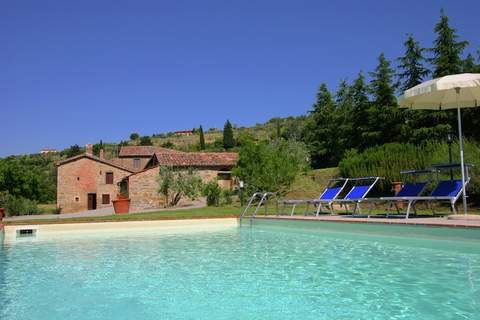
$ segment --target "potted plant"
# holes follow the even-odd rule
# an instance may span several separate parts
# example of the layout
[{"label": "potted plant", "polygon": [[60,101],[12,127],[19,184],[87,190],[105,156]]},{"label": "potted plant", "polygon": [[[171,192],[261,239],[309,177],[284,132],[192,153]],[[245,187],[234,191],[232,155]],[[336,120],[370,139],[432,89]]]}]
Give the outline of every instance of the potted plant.
[{"label": "potted plant", "polygon": [[130,200],[127,195],[120,193],[121,194],[117,194],[117,199],[112,201],[115,213],[118,214],[125,214],[129,213],[129,210]]}]

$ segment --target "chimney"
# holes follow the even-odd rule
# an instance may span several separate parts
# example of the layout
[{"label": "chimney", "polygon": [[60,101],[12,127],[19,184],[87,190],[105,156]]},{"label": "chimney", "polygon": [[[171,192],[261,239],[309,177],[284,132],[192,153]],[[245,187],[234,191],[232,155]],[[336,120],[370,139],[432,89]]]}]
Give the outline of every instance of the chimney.
[{"label": "chimney", "polygon": [[85,147],[85,153],[89,155],[93,155],[93,145],[91,144],[86,144]]},{"label": "chimney", "polygon": [[102,147],[99,152],[99,158],[103,160],[105,160],[104,150]]}]

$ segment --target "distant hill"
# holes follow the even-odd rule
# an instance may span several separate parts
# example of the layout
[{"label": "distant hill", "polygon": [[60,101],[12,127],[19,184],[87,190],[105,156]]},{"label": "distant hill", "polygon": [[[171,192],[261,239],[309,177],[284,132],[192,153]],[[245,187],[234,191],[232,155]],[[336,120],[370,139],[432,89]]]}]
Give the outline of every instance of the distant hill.
[{"label": "distant hill", "polygon": [[[255,140],[260,141],[275,138],[279,131],[281,136],[292,137],[300,138],[301,130],[305,124],[306,120],[306,116],[298,116],[300,117],[273,118],[265,123],[257,124],[251,127],[238,127],[234,125],[234,136],[237,138],[244,134],[252,136]],[[152,144],[156,146],[160,146],[174,149],[182,151],[199,151],[199,132],[197,127],[192,135],[183,135],[172,132],[168,132],[155,134],[150,137]],[[206,151],[224,151],[223,146],[223,130],[212,128],[210,129],[204,129],[204,134],[206,146]],[[118,148],[118,144],[104,144],[104,148],[107,156],[113,156]],[[126,145],[136,145],[140,144],[140,139],[133,140],[130,139],[120,142]]]}]

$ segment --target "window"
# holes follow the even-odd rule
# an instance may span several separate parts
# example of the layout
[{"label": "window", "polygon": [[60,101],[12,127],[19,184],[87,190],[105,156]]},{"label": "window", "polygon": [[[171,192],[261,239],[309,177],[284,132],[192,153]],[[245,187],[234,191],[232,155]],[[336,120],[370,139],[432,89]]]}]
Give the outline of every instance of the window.
[{"label": "window", "polygon": [[218,180],[231,180],[232,176],[231,178],[231,172],[227,171],[221,171],[217,173],[217,176]]},{"label": "window", "polygon": [[102,194],[102,204],[110,204],[110,195],[108,194]]},{"label": "window", "polygon": [[106,172],[106,184],[113,184],[114,179],[113,172]]},{"label": "window", "polygon": [[138,158],[134,158],[133,161],[133,167],[136,168],[140,168],[140,159]]}]

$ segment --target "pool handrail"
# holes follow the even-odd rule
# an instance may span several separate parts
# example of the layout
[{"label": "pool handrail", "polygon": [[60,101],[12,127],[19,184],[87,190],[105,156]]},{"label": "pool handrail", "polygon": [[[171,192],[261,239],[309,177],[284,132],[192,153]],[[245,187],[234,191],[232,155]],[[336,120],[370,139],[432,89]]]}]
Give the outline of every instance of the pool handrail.
[{"label": "pool handrail", "polygon": [[[254,219],[258,212],[261,206],[264,205],[265,209],[265,215],[269,214],[268,213],[268,200],[273,197],[276,198],[277,194],[274,192],[255,192],[250,198],[245,208],[239,218],[240,222],[241,222],[243,218],[245,218],[249,208],[251,207],[256,198],[260,199],[257,205],[256,206],[254,211],[250,217],[250,222]],[[276,209],[278,215],[278,201],[276,201]]]}]

